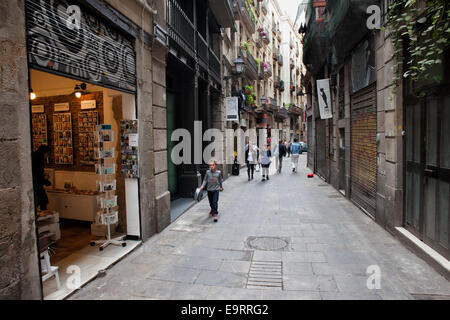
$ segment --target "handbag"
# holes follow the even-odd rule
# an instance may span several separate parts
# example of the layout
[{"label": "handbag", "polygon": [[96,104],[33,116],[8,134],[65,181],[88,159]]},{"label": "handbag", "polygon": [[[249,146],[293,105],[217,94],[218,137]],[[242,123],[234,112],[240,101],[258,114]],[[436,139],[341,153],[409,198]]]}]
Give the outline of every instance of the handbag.
[{"label": "handbag", "polygon": [[256,172],[260,172],[260,167],[259,163],[255,165],[255,170]]}]

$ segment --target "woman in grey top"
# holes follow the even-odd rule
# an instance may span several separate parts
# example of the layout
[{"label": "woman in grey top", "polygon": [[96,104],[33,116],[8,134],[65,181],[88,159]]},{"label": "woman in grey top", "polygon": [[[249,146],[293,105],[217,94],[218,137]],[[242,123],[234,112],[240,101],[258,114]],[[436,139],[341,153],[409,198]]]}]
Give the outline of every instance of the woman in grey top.
[{"label": "woman in grey top", "polygon": [[201,185],[200,190],[206,189],[208,193],[208,197],[211,210],[209,214],[213,216],[214,222],[218,222],[218,208],[219,192],[223,191],[224,189],[222,185],[223,179],[221,171],[217,169],[217,163],[215,160],[211,160],[209,164],[210,168],[211,169],[206,172],[202,186]]}]

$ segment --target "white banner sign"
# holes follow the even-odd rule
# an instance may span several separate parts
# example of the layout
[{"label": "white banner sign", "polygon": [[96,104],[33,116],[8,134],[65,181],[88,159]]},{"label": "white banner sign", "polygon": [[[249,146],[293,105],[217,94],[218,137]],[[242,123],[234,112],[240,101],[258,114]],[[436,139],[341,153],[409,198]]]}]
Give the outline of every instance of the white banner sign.
[{"label": "white banner sign", "polygon": [[57,112],[65,111],[69,111],[69,103],[55,103],[54,106],[54,111]]},{"label": "white banner sign", "polygon": [[320,113],[321,119],[327,119],[332,118],[331,94],[330,93],[329,79],[323,79],[321,80],[317,80],[317,89],[319,104]]},{"label": "white banner sign", "polygon": [[86,101],[81,101],[81,108],[82,110],[89,109],[95,109],[96,107],[96,100],[84,100]]},{"label": "white banner sign", "polygon": [[227,121],[238,121],[239,119],[238,99],[238,97],[227,97],[226,100],[226,109]]}]

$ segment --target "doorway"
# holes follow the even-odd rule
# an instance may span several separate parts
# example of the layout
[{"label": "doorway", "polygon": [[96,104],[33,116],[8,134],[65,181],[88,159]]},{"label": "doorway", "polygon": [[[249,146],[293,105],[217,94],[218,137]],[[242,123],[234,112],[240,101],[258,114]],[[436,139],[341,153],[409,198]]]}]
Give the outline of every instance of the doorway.
[{"label": "doorway", "polygon": [[450,184],[450,99],[449,88],[447,87],[434,94],[429,95],[422,99],[408,98],[406,109],[406,182],[405,227],[417,237],[432,247],[448,259],[450,258],[449,241]]},{"label": "doorway", "polygon": [[[136,121],[135,95],[91,84],[80,85],[80,81],[46,72],[30,69],[30,81],[34,96],[30,97],[31,107],[34,190],[37,196],[36,211],[36,224],[41,257],[41,265],[44,299],[63,299],[76,289],[67,282],[73,270],[78,270],[80,283],[82,285],[97,275],[98,271],[104,269],[134,249],[140,242],[139,191],[138,180],[123,176],[122,125],[126,121]],[[111,237],[125,236],[125,246],[109,246],[100,251],[100,247],[90,242],[97,240],[104,240],[107,236],[107,226],[99,221],[100,212],[104,213],[107,207],[108,212],[117,213],[117,221],[111,225]],[[96,140],[96,135],[101,125],[109,127],[100,140]],[[38,151],[44,144],[49,150],[48,157],[40,158]],[[104,156],[100,156],[99,143],[106,144]],[[104,161],[103,165],[99,165],[99,161]],[[44,186],[39,182],[45,180]]]}]

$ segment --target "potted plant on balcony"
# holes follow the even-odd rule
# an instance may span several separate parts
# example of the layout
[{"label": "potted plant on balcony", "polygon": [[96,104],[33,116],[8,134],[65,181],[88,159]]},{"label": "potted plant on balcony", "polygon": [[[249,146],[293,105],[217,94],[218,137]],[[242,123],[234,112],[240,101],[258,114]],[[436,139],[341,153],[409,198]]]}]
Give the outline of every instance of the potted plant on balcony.
[{"label": "potted plant on balcony", "polygon": [[250,51],[249,45],[250,46],[249,42],[243,42],[241,46],[243,50],[245,50],[248,54]]}]

